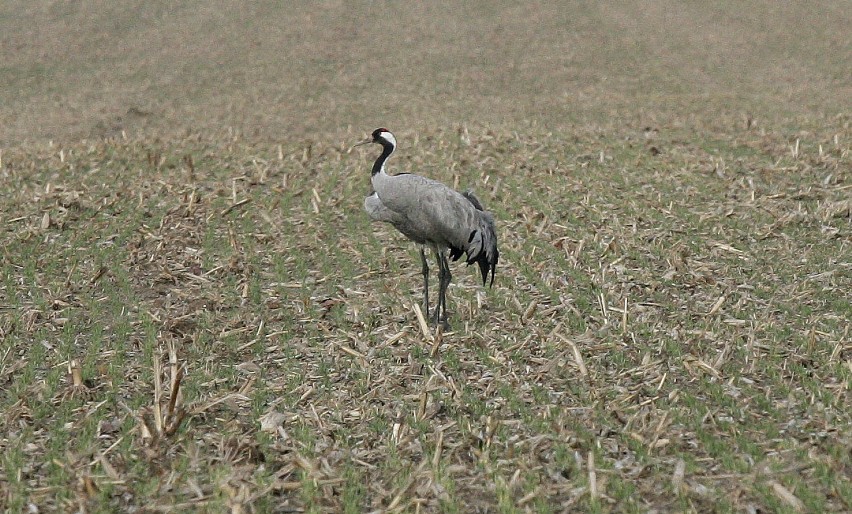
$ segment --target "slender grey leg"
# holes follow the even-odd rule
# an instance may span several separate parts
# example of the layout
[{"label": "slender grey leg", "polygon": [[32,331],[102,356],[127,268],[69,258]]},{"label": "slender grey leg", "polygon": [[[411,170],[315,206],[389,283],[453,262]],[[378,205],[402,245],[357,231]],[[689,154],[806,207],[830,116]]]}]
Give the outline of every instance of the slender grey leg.
[{"label": "slender grey leg", "polygon": [[449,324],[447,320],[446,307],[446,291],[451,279],[451,275],[446,255],[442,252],[436,251],[436,257],[439,267],[439,288],[438,303],[432,320],[437,326],[440,322],[445,328],[449,328]]},{"label": "slender grey leg", "polygon": [[439,252],[436,248],[435,252],[435,256],[438,266],[439,283],[439,287],[437,303],[435,311],[432,320],[433,324],[437,325],[440,319],[441,307],[443,300],[443,281],[444,269],[442,260]]},{"label": "slender grey leg", "polygon": [[422,264],[422,271],[424,279],[424,297],[423,302],[425,313],[426,318],[428,318],[430,310],[429,308],[428,293],[428,280],[429,268],[426,257],[425,252],[423,247],[420,248],[420,253]]},{"label": "slender grey leg", "polygon": [[446,303],[446,293],[452,277],[448,260],[446,254],[441,253],[441,258],[444,270],[441,290],[442,292],[442,311],[441,320],[445,327],[450,327],[447,320]]}]

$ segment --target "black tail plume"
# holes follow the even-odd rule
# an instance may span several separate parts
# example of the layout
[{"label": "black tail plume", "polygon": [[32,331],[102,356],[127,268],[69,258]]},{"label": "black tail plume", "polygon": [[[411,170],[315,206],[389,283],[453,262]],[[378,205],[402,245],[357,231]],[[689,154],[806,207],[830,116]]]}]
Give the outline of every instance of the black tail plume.
[{"label": "black tail plume", "polygon": [[489,286],[493,286],[496,268],[499,258],[499,252],[497,246],[497,240],[493,217],[484,208],[482,204],[472,191],[468,190],[461,194],[481,213],[480,229],[479,234],[475,231],[470,234],[469,243],[472,242],[477,235],[481,238],[482,244],[481,249],[475,257],[468,259],[467,264],[469,265],[476,261],[479,266],[483,281],[483,286],[486,284],[489,271],[491,275],[491,280]]},{"label": "black tail plume", "polygon": [[485,211],[481,203],[475,195],[472,190],[468,190],[464,192],[463,191],[462,195],[469,200],[472,205],[479,211]]},{"label": "black tail plume", "polygon": [[481,252],[475,260],[479,267],[482,276],[483,286],[486,284],[489,272],[491,276],[489,287],[493,286],[496,268],[499,258],[499,252],[495,246],[493,249],[493,258],[489,259],[486,251]]}]

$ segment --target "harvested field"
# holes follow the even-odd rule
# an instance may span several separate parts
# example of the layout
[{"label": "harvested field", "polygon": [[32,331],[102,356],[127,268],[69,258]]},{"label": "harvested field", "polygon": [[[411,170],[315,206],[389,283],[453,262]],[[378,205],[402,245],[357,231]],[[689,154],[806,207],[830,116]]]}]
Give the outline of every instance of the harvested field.
[{"label": "harvested field", "polygon": [[[267,4],[248,10],[191,2],[180,8],[97,1],[38,5],[13,1],[0,8],[0,48],[5,56],[0,113],[0,385],[1,507],[8,512],[647,512],[840,512],[852,510],[852,339],[852,217],[849,14],[833,3],[799,4],[780,10],[771,2],[704,4],[652,1],[633,8],[478,3],[449,7],[320,2],[304,13]],[[493,289],[480,288],[476,270],[456,265],[449,293],[452,332],[422,331],[413,307],[420,298],[420,265],[415,248],[389,226],[371,225],[362,207],[376,148],[350,146],[379,124],[393,129],[401,145],[388,166],[475,190],[498,220],[501,260]]]}]

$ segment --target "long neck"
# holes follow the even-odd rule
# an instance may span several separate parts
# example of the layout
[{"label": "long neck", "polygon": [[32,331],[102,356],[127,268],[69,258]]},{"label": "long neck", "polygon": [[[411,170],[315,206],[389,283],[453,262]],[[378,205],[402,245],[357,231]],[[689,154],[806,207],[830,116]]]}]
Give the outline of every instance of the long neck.
[{"label": "long neck", "polygon": [[371,176],[375,176],[376,174],[384,172],[384,168],[385,162],[393,152],[396,146],[388,142],[383,142],[382,144],[383,150],[380,156],[378,157],[373,166]]}]

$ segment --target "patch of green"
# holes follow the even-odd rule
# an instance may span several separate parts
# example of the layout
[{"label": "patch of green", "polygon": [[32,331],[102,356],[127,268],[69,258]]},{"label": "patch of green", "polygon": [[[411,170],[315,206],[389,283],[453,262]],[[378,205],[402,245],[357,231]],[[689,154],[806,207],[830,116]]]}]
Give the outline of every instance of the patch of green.
[{"label": "patch of green", "polygon": [[[844,256],[849,237],[847,119],[815,104],[840,105],[825,82],[802,102],[784,102],[807,90],[805,76],[823,77],[826,57],[784,75],[758,63],[772,55],[773,22],[789,15],[751,6],[769,17],[731,20],[725,5],[711,12],[689,4],[662,11],[653,1],[642,9],[597,7],[567,16],[553,5],[462,7],[464,17],[424,7],[396,11],[394,46],[373,41],[388,56],[388,74],[374,73],[375,61],[333,57],[375,31],[353,29],[382,18],[377,6],[337,16],[332,8],[280,25],[287,67],[272,59],[267,23],[256,15],[295,16],[269,9],[174,14],[179,22],[198,14],[205,33],[176,31],[199,48],[219,48],[223,54],[212,60],[157,73],[159,64],[131,48],[135,71],[122,66],[122,57],[100,44],[104,56],[78,68],[107,87],[119,77],[156,79],[94,107],[90,93],[73,92],[78,57],[13,82],[31,81],[9,99],[13,106],[29,105],[0,138],[85,131],[100,122],[107,137],[76,143],[4,145],[0,167],[0,432],[9,435],[0,487],[10,508],[104,512],[147,509],[361,512],[365,510],[555,512],[792,509],[771,483],[782,484],[809,511],[848,511],[852,492],[842,478],[849,474],[846,324],[852,285]],[[369,191],[369,166],[377,148],[349,149],[355,133],[374,123],[400,126],[392,172],[413,172],[472,189],[496,216],[502,257],[494,287],[481,289],[475,269],[454,264],[449,299],[453,332],[424,337],[410,305],[421,300],[418,251],[391,227],[368,222],[361,201]],[[119,28],[136,41],[146,41],[148,24],[176,23],[158,5],[79,34],[80,56],[86,44]],[[717,16],[762,37],[726,55],[709,80],[704,46],[719,50]],[[171,432],[167,428],[174,366],[185,366],[178,398],[187,417]],[[394,58],[425,49],[414,81]],[[253,29],[223,46],[210,40],[217,28]],[[363,91],[383,91],[383,110],[367,116]],[[162,364],[160,424],[154,419],[155,361]],[[89,26],[84,6],[49,14]],[[571,34],[617,34],[599,44],[563,39]],[[252,44],[252,73],[231,74]],[[254,117],[252,104],[275,98],[277,107]],[[416,19],[432,43],[420,45],[423,34],[398,28]],[[46,87],[39,74],[55,72],[70,79]],[[591,498],[589,454],[594,456],[598,498]],[[349,101],[328,100],[351,86],[361,91]],[[132,127],[172,125],[144,138]],[[180,44],[157,57],[180,63]],[[315,43],[318,31],[334,36],[334,48]],[[503,32],[523,42],[523,53],[504,41]],[[682,460],[684,475],[676,492],[673,471]],[[624,60],[632,54],[647,56],[648,67]],[[259,132],[242,135],[236,115]],[[45,123],[29,132],[21,125],[27,118]],[[352,78],[384,75],[382,84]],[[16,17],[0,8],[0,24]],[[77,128],[59,122],[71,112]],[[82,385],[69,372],[75,359]],[[655,39],[664,23],[667,45]],[[100,68],[101,61],[116,66],[115,74]]]}]

